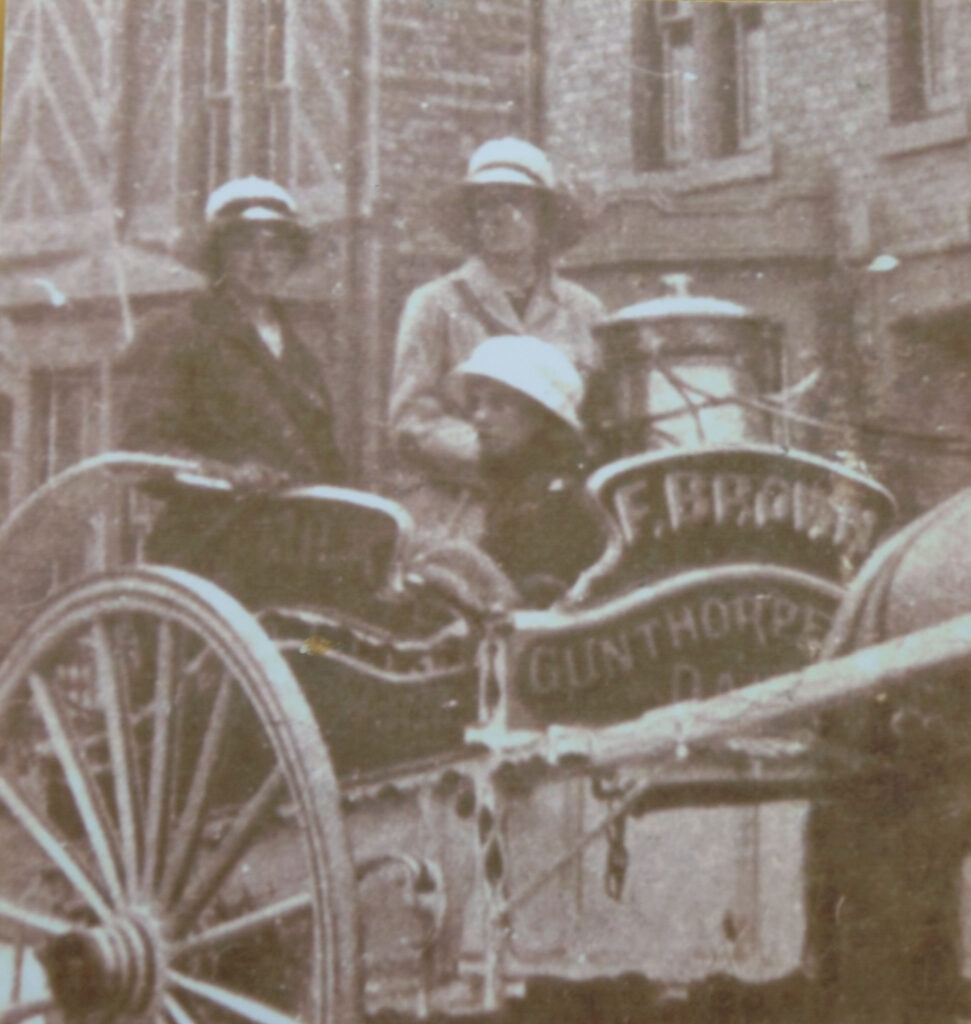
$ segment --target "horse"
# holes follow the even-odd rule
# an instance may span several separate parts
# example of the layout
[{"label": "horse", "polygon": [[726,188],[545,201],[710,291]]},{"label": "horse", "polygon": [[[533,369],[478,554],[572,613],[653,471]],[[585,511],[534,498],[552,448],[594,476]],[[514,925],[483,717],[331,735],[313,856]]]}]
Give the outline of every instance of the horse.
[{"label": "horse", "polygon": [[[962,873],[971,835],[971,692],[963,674],[932,686],[917,681],[902,695],[878,694],[875,698],[828,714],[820,723],[820,741],[847,745],[869,756],[882,770],[833,801],[814,805],[808,821],[806,846],[807,919],[805,967],[821,991],[825,1019],[846,1022],[952,1022],[971,1016],[971,1002],[962,974]],[[960,492],[911,523],[874,552],[851,584],[823,644],[821,658],[833,658],[971,612],[971,489]]]}]

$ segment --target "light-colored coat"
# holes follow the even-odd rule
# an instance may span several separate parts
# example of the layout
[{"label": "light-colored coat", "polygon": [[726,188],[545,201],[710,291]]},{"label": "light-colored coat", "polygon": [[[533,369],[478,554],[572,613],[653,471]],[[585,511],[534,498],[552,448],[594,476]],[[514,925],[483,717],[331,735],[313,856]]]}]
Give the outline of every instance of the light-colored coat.
[{"label": "light-colored coat", "polygon": [[[474,536],[478,526],[474,500],[464,493],[464,483],[474,484],[478,447],[475,429],[462,414],[460,398],[449,375],[484,339],[501,334],[529,334],[560,347],[584,373],[592,370],[600,360],[589,328],[605,315],[601,301],[582,287],[551,273],[536,286],[522,317],[517,313],[503,286],[478,257],[471,257],[458,269],[417,289],[408,299],[399,324],[390,401],[390,420],[395,447],[405,466],[399,482],[400,496],[427,526],[440,526],[466,536]],[[460,525],[457,519],[469,517],[469,526]]]}]

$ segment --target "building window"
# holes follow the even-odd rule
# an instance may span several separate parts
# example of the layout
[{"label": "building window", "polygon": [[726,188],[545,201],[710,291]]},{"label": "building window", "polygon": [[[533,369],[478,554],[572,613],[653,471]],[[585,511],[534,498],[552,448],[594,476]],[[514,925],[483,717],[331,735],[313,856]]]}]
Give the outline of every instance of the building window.
[{"label": "building window", "polygon": [[291,153],[292,88],[291,81],[288,11],[287,0],[264,0],[264,31],[263,78],[266,97],[267,151],[268,172],[273,179],[283,184],[290,184],[292,162]]},{"label": "building window", "polygon": [[687,161],[691,153],[693,100],[692,87],[696,80],[694,40],[694,20],[690,4],[681,0],[665,0],[655,3],[633,1],[633,145],[637,169],[645,169]]},{"label": "building window", "polygon": [[205,99],[207,118],[207,184],[210,191],[230,178],[232,151],[232,135],[231,131],[232,101],[230,82],[230,55],[233,51],[230,30],[229,0],[206,0],[206,34]]},{"label": "building window", "polygon": [[763,8],[759,3],[730,5],[730,12],[733,24],[733,36],[735,58],[734,79],[736,94],[734,118],[738,134],[738,149],[748,149],[758,145],[764,140],[768,123],[766,69],[766,41],[763,20]]},{"label": "building window", "polygon": [[94,369],[55,370],[33,370],[31,378],[31,484],[35,487],[67,467],[97,452],[99,407],[97,374]]},{"label": "building window", "polygon": [[633,144],[635,169],[643,170],[732,155],[760,144],[764,140],[767,121],[767,93],[765,80],[766,46],[762,7],[758,3],[699,4],[682,1],[650,3],[633,0]]},{"label": "building window", "polygon": [[887,0],[887,57],[890,116],[893,121],[913,121],[955,105],[956,97],[956,83],[948,23],[949,5],[946,0]]},{"label": "building window", "polygon": [[658,30],[661,41],[661,61],[660,72],[663,83],[663,148],[666,158],[673,163],[687,159],[691,153],[692,131],[692,99],[691,86],[696,79],[692,16],[686,0],[666,0],[658,5]]},{"label": "building window", "polygon": [[208,126],[207,167],[208,188],[214,188],[235,175],[255,173],[269,176],[286,185],[292,177],[292,48],[294,0],[206,0],[206,26],[205,100]]}]

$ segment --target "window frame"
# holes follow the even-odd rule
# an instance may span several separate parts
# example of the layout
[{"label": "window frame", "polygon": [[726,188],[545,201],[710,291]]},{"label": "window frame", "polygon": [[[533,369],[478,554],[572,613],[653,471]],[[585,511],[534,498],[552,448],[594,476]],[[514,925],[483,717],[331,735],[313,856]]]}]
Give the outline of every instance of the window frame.
[{"label": "window frame", "polygon": [[[769,113],[768,108],[768,89],[767,46],[764,9],[761,3],[742,3],[731,6],[729,13],[732,19],[735,51],[735,73],[736,85],[735,116],[737,136],[736,154],[751,150],[763,144],[768,134]],[[761,45],[758,53],[753,55],[752,37],[756,31],[761,34]],[[749,72],[754,63],[755,90],[751,88]],[[757,109],[761,112],[753,115],[753,109]],[[757,24],[751,24],[753,17]]]},{"label": "window frame", "polygon": [[[261,68],[262,72],[262,86],[265,97],[265,126],[267,173],[272,179],[285,186],[291,185],[295,164],[294,141],[294,64],[293,27],[296,21],[294,6],[298,0],[263,0],[264,27]],[[270,46],[278,37],[282,36],[277,46]],[[276,11],[282,16],[273,18]],[[274,57],[274,52],[278,47],[279,53]]]},{"label": "window frame", "polygon": [[[232,66],[234,50],[233,0],[205,0],[205,23],[203,96],[206,113],[206,156],[205,161],[207,190],[211,191],[231,177],[233,164],[233,125],[234,115]],[[218,66],[222,74],[215,74],[216,54],[219,54]],[[215,11],[220,11],[219,24],[216,25]]]},{"label": "window frame", "polygon": [[[760,3],[700,4],[677,0],[649,4],[633,0],[632,29],[632,162],[636,173],[671,172],[736,158],[765,147],[769,140],[767,42],[763,8]],[[677,53],[689,49],[687,60]]]},{"label": "window frame", "polygon": [[956,78],[955,53],[948,37],[947,26],[951,12],[950,0],[886,0],[886,64],[889,119],[894,126],[917,122],[954,109],[959,99]]},{"label": "window frame", "polygon": [[[58,473],[100,450],[97,419],[100,407],[100,398],[97,366],[58,367],[36,366],[31,369],[29,386],[30,418],[29,474],[31,487],[37,487]],[[76,402],[76,416],[66,417],[70,402]],[[66,437],[75,441],[66,452],[62,444]]]},{"label": "window frame", "polygon": [[[689,162],[693,157],[696,123],[695,98],[691,87],[698,78],[694,66],[697,55],[695,35],[694,13],[687,0],[659,0],[656,9],[656,24],[660,42],[660,66],[658,72],[661,78],[662,136],[661,150],[663,162],[670,166]],[[687,51],[689,68],[681,69],[678,57],[682,51]],[[673,88],[667,88],[669,82]]]}]

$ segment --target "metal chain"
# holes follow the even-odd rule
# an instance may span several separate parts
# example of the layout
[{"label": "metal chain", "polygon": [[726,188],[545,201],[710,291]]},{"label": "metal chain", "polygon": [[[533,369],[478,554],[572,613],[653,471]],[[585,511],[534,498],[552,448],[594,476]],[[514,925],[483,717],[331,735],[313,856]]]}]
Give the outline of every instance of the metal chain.
[{"label": "metal chain", "polygon": [[606,829],[608,847],[604,882],[606,895],[617,902],[622,898],[630,857],[626,842],[627,813],[621,813],[611,820]]},{"label": "metal chain", "polygon": [[596,777],[591,781],[594,798],[606,801],[610,809],[610,814],[603,830],[607,840],[607,853],[604,882],[605,890],[609,898],[619,902],[622,896],[630,860],[630,855],[626,843],[626,831],[628,815],[626,808],[631,793],[635,786],[633,779],[621,784],[609,785],[603,777]]}]

